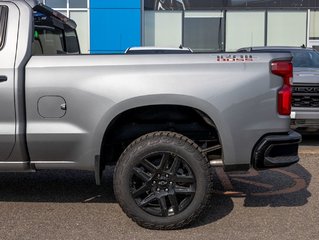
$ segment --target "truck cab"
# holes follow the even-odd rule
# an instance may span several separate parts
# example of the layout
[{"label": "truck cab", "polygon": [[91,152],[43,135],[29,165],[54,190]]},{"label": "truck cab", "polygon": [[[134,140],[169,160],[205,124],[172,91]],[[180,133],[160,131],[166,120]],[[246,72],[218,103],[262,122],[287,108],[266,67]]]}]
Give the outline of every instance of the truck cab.
[{"label": "truck cab", "polygon": [[[25,170],[30,169],[30,165],[25,136],[26,136],[25,84],[25,67],[31,56],[46,55],[76,55],[80,54],[80,48],[76,30],[77,26],[75,22],[56,11],[34,0],[27,1],[1,2],[0,9],[0,81],[0,107],[1,111],[0,118],[0,163],[0,168],[5,164],[4,170],[16,169]],[[31,6],[34,11],[29,11]],[[25,2],[29,5],[28,7]]]}]

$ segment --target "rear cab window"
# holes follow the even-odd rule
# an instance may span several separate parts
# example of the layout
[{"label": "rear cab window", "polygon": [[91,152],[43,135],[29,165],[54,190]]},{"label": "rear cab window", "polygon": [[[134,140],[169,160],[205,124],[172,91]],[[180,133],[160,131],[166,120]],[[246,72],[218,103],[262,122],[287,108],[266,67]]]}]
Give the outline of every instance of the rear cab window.
[{"label": "rear cab window", "polygon": [[65,48],[66,48],[68,53],[77,54],[81,53],[80,52],[80,47],[77,34],[75,30],[68,28],[70,29],[66,29],[64,33],[65,37]]},{"label": "rear cab window", "polygon": [[60,13],[53,10],[42,4],[40,4],[35,7],[34,12],[34,39],[32,47],[32,55],[50,55],[73,54],[80,54],[80,48],[78,38],[76,32],[76,24],[71,20],[66,17]]},{"label": "rear cab window", "polygon": [[0,4],[0,51],[4,46],[5,45],[6,33],[7,22],[8,14],[8,7],[6,6],[1,6]]},{"label": "rear cab window", "polygon": [[62,30],[48,27],[44,27],[36,26],[35,31],[35,38],[34,40],[35,44],[39,45],[40,48],[36,49],[34,49],[35,51],[34,52],[38,54],[51,55],[61,54],[65,54],[66,52],[64,51],[63,34]]}]

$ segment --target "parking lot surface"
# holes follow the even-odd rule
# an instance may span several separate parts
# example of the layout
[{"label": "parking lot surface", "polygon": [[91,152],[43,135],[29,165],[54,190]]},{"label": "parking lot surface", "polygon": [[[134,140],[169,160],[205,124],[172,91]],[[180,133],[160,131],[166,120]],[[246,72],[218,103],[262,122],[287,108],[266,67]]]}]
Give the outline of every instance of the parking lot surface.
[{"label": "parking lot surface", "polygon": [[268,170],[259,172],[255,171],[227,174],[220,169],[214,169],[215,192],[211,207],[204,218],[187,229],[175,231],[155,231],[143,229],[131,221],[121,210],[114,197],[112,186],[112,169],[108,169],[103,178],[102,186],[95,186],[93,174],[89,172],[67,171],[42,171],[35,173],[0,173],[0,239],[167,239],[258,239],[299,239],[318,239],[319,233],[319,135],[304,137],[304,142],[300,149],[301,162],[288,168]]}]

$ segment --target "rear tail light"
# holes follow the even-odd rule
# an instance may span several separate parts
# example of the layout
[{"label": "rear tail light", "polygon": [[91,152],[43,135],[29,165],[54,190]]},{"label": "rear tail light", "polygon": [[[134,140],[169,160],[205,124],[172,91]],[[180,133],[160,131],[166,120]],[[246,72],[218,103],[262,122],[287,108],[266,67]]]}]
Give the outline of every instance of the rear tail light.
[{"label": "rear tail light", "polygon": [[289,61],[275,61],[271,63],[271,70],[273,74],[280,76],[283,78],[283,84],[282,88],[278,91],[278,113],[281,115],[285,115],[289,116],[291,113],[292,91],[291,82],[292,84],[293,71],[293,67],[291,62]]}]

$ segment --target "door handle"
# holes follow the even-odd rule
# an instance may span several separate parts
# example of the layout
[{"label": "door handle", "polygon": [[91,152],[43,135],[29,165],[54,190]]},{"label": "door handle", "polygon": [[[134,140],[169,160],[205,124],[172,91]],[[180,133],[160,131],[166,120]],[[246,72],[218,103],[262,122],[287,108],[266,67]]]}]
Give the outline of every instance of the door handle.
[{"label": "door handle", "polygon": [[7,81],[7,76],[0,76],[0,82],[4,82]]}]

